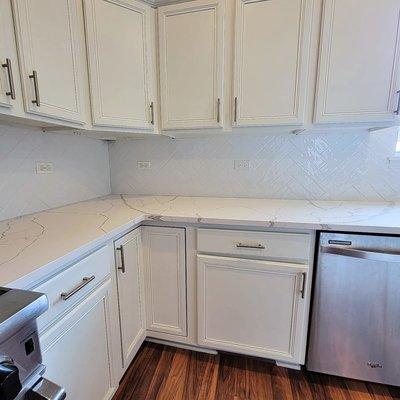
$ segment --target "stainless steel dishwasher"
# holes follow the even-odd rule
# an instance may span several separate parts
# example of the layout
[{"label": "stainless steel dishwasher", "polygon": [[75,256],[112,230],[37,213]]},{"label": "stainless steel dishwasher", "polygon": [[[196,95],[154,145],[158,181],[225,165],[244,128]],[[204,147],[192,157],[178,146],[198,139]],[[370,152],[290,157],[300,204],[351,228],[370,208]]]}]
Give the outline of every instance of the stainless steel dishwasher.
[{"label": "stainless steel dishwasher", "polygon": [[356,234],[321,233],[319,244],[318,257],[307,362],[308,370],[357,379],[400,386],[400,237]]}]

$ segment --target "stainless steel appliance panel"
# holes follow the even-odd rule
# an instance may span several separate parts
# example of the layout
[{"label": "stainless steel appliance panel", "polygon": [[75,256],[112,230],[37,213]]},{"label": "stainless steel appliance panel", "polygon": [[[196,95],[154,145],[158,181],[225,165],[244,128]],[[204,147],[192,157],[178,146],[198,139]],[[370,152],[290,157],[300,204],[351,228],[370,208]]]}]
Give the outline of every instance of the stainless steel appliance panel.
[{"label": "stainless steel appliance panel", "polygon": [[309,370],[345,377],[394,385],[400,385],[400,237],[328,233],[321,233],[314,298],[307,364]]}]

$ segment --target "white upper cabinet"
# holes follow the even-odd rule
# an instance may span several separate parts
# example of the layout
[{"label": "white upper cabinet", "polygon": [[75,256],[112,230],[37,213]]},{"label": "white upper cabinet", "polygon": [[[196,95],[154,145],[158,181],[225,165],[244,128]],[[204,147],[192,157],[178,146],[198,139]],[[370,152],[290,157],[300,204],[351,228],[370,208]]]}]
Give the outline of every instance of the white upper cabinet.
[{"label": "white upper cabinet", "polygon": [[0,56],[0,113],[10,113],[20,99],[21,95],[19,83],[19,76],[17,55],[16,51],[12,18],[11,5],[9,1],[2,1],[0,4]]},{"label": "white upper cabinet", "polygon": [[235,35],[234,102],[234,125],[239,126],[264,125],[286,124],[290,125],[303,123],[305,110],[308,78],[308,63],[310,47],[310,35],[312,20],[313,0],[237,0]]},{"label": "white upper cabinet", "polygon": [[315,115],[315,123],[336,122],[340,123],[353,122],[390,121],[398,116],[393,112],[397,109],[398,97],[397,92],[400,88],[399,76],[400,14],[400,0],[325,0],[324,5],[316,106]]},{"label": "white upper cabinet", "polygon": [[85,0],[85,13],[91,94],[93,125],[97,126],[127,128],[152,129],[155,119],[153,94],[155,77],[153,71],[154,31],[154,10],[149,6],[141,2],[133,0]]},{"label": "white upper cabinet", "polygon": [[161,96],[162,129],[197,128],[216,128],[222,125],[223,106],[222,99],[223,86],[222,82],[223,58],[223,25],[225,4],[223,0],[198,0],[159,8],[159,39],[160,61]]},{"label": "white upper cabinet", "polygon": [[18,41],[18,46],[26,112],[46,117],[77,123],[84,123],[82,82],[81,57],[81,29],[78,16],[78,8],[76,0],[13,0],[15,20],[15,28]]}]

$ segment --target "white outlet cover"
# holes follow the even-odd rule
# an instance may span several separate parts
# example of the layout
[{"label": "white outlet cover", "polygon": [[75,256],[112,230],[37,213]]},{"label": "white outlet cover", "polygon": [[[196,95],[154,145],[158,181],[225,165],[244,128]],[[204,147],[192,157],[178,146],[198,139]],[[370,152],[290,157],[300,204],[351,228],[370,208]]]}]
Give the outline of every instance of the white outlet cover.
[{"label": "white outlet cover", "polygon": [[54,171],[53,163],[49,162],[37,162],[36,165],[36,174],[52,174]]},{"label": "white outlet cover", "polygon": [[250,160],[234,160],[234,169],[237,170],[249,170],[250,166]]},{"label": "white outlet cover", "polygon": [[137,164],[138,169],[144,170],[148,170],[151,169],[151,162],[149,161],[138,161]]}]

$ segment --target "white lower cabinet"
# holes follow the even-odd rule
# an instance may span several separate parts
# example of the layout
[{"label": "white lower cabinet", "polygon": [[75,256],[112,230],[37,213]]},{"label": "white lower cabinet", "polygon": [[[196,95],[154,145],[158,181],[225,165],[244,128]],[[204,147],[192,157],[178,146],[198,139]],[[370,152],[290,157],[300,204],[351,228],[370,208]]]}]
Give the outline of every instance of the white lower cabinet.
[{"label": "white lower cabinet", "polygon": [[143,241],[144,263],[146,286],[146,307],[148,335],[153,337],[153,333],[161,333],[179,336],[187,336],[187,331],[186,314],[187,310],[186,293],[186,269],[185,228],[155,227],[143,227]]},{"label": "white lower cabinet", "polygon": [[115,242],[117,275],[117,284],[121,334],[122,366],[124,372],[133,359],[146,336],[146,327],[144,301],[144,280],[142,267],[141,246],[141,229],[139,228]]},{"label": "white lower cabinet", "polygon": [[309,282],[307,265],[278,262],[253,260],[225,257],[198,255],[198,341],[201,346],[262,357],[293,364],[304,364],[305,344],[307,327],[308,291]]},{"label": "white lower cabinet", "polygon": [[47,367],[45,377],[65,387],[68,399],[81,400],[103,400],[111,398],[117,386],[114,378],[112,362],[112,349],[110,313],[111,280],[109,279],[77,306],[61,320],[45,332],[41,337],[41,343],[44,363]]}]

